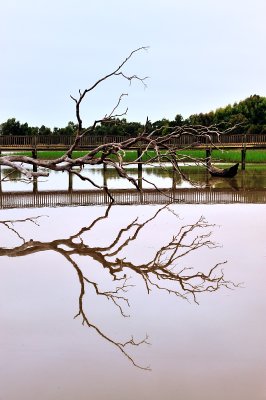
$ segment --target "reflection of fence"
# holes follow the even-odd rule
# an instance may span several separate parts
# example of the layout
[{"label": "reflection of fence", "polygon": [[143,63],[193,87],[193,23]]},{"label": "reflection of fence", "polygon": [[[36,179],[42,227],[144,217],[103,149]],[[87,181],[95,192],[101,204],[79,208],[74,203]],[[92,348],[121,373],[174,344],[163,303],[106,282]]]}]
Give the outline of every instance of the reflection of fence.
[{"label": "reflection of fence", "polygon": [[[186,204],[216,204],[239,203],[266,203],[266,190],[243,190],[235,191],[231,189],[180,189],[172,190],[168,189],[156,190],[145,189],[142,193],[135,190],[111,190],[111,192],[116,204],[128,205],[151,204],[181,203]],[[30,192],[4,192],[0,194],[0,208],[4,209],[11,208],[53,207],[65,206],[105,205],[110,203],[110,199],[105,192],[94,190],[89,191],[54,191],[38,192],[34,193]]]},{"label": "reflection of fence", "polygon": [[[67,149],[74,141],[74,136],[0,136],[0,150],[46,150]],[[266,134],[225,134],[220,136],[220,143],[218,140],[217,136],[213,134],[212,143],[220,147],[243,147],[245,144],[245,147],[266,148]],[[111,142],[119,142],[129,138],[126,136],[94,136],[92,135],[83,137],[78,144],[77,149],[88,149],[93,148],[99,145]],[[210,146],[210,142],[208,137],[199,137],[185,134],[173,139],[168,142],[180,147],[195,146],[204,148]],[[138,148],[138,143],[134,147]]]}]

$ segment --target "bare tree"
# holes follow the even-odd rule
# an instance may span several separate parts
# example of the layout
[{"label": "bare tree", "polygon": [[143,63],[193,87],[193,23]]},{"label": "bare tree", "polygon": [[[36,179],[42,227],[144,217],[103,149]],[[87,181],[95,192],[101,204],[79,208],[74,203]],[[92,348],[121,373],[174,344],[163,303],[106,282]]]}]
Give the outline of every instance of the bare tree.
[{"label": "bare tree", "polygon": [[[123,317],[128,317],[127,310],[130,304],[126,293],[134,286],[134,276],[140,277],[148,293],[153,289],[165,292],[180,298],[187,300],[191,299],[197,303],[198,294],[214,292],[223,287],[230,288],[237,286],[233,282],[226,280],[222,268],[224,262],[216,264],[205,272],[201,272],[184,266],[180,267],[180,261],[184,262],[187,255],[202,248],[212,249],[218,246],[211,239],[210,224],[201,216],[195,223],[179,226],[176,232],[168,242],[156,249],[145,263],[136,263],[124,254],[128,246],[135,244],[141,232],[163,212],[172,213],[173,218],[179,218],[168,205],[161,208],[150,217],[141,222],[138,218],[119,229],[108,245],[93,246],[89,243],[87,233],[92,231],[102,221],[107,221],[111,208],[111,204],[102,216],[96,219],[87,226],[83,227],[68,238],[60,238],[47,242],[31,239],[26,241],[18,231],[18,226],[23,222],[40,224],[40,217],[14,221],[0,221],[4,226],[12,232],[21,243],[11,247],[0,247],[0,256],[17,257],[23,257],[33,253],[37,253],[45,251],[52,251],[59,254],[72,265],[77,275],[80,287],[78,298],[78,311],[74,318],[82,317],[82,324],[96,331],[99,335],[117,348],[133,365],[142,369],[150,369],[150,367],[141,365],[134,360],[129,348],[148,343],[148,335],[137,341],[133,336],[128,340],[121,342],[109,336],[87,316],[84,305],[86,292],[92,291],[97,295],[110,301]],[[108,271],[110,279],[110,290],[101,289],[101,283],[90,278],[90,260],[95,260],[99,266]],[[86,272],[78,264],[78,255],[86,258]]]},{"label": "bare tree", "polygon": [[[125,162],[125,152],[133,148],[139,147],[140,151],[134,163],[143,163],[143,156],[147,154],[149,150],[153,150],[155,155],[149,159],[148,163],[159,162],[162,166],[165,161],[171,163],[173,170],[180,174],[186,179],[179,167],[179,162],[183,160],[183,156],[178,153],[182,141],[182,137],[186,136],[190,137],[188,148],[207,142],[211,145],[214,137],[219,140],[221,133],[218,126],[192,126],[186,125],[182,126],[168,127],[166,134],[163,126],[157,129],[148,130],[149,124],[148,118],[142,131],[138,136],[127,138],[119,143],[108,143],[97,146],[92,150],[87,152],[84,156],[74,159],[71,157],[73,152],[78,146],[82,138],[87,135],[94,135],[97,124],[104,123],[112,123],[116,118],[127,115],[127,108],[123,112],[119,112],[122,100],[128,94],[122,93],[113,109],[102,118],[95,121],[89,128],[85,129],[83,125],[80,108],[82,103],[85,99],[95,88],[111,78],[122,78],[131,84],[133,81],[137,81],[146,86],[147,77],[141,77],[135,74],[131,75],[124,72],[124,67],[136,53],[147,50],[147,47],[141,47],[134,50],[112,71],[99,79],[85,90],[79,90],[77,97],[70,95],[75,104],[77,127],[74,142],[61,157],[51,160],[43,160],[21,155],[7,155],[0,157],[0,166],[4,165],[19,171],[29,179],[39,176],[48,176],[50,170],[71,172],[99,189],[106,191],[112,200],[113,199],[106,185],[100,186],[89,177],[82,173],[82,168],[86,165],[101,165],[110,166],[114,168],[120,176],[128,180],[136,189],[141,190],[138,180],[130,176],[125,168],[129,163]],[[38,171],[32,171],[31,166],[39,167]],[[222,132],[225,133],[231,132],[232,128]],[[202,161],[191,159],[201,164]],[[80,167],[78,170],[73,167]]]}]

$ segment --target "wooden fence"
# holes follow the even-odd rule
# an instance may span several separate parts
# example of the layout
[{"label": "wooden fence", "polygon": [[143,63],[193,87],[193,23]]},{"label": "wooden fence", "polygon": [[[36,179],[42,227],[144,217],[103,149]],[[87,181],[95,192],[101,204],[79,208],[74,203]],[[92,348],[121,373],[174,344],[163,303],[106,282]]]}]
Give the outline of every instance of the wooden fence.
[{"label": "wooden fence", "polygon": [[[75,137],[71,136],[55,136],[0,136],[0,150],[26,150],[65,149],[72,145]],[[220,136],[220,143],[216,135],[211,138],[212,143],[220,147],[251,147],[266,148],[266,134],[225,134]],[[83,137],[76,149],[89,149],[110,142],[117,143],[129,138],[126,136],[94,136],[93,135]],[[172,139],[167,142],[181,147],[200,147],[205,148],[210,146],[210,140],[206,137],[199,137],[185,134],[177,138]],[[139,144],[137,144],[133,147],[138,148]]]},{"label": "wooden fence", "polygon": [[[266,190],[241,190],[237,191],[230,189],[178,189],[174,190],[168,189],[163,189],[159,191],[154,189],[146,189],[141,192],[134,190],[117,190],[110,190],[115,200],[115,204],[126,205],[157,204],[177,203],[184,204],[219,204],[242,203],[255,203],[266,204]],[[50,191],[31,193],[33,192],[4,192],[0,193],[0,209],[17,208],[53,207],[66,206],[106,205],[110,203],[110,199],[105,192],[98,190],[81,191]]]}]

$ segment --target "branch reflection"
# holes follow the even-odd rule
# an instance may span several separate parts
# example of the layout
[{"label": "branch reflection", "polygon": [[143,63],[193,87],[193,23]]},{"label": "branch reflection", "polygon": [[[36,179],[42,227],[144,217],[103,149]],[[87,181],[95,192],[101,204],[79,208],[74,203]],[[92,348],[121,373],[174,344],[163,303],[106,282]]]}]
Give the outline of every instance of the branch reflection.
[{"label": "branch reflection", "polygon": [[[60,254],[76,271],[80,288],[78,299],[78,310],[75,318],[80,317],[83,325],[95,330],[99,335],[113,345],[135,366],[149,371],[150,367],[139,365],[130,353],[130,348],[144,344],[148,344],[148,335],[138,341],[133,336],[128,340],[121,342],[114,339],[107,334],[89,318],[85,310],[85,297],[87,288],[92,289],[96,295],[110,301],[123,317],[128,317],[128,309],[130,305],[127,293],[134,286],[132,282],[133,276],[139,276],[144,283],[148,294],[153,288],[187,300],[191,299],[197,303],[199,294],[205,292],[214,292],[222,287],[231,288],[237,285],[225,278],[222,268],[224,262],[215,264],[205,272],[197,272],[193,269],[179,266],[189,254],[203,248],[213,249],[218,246],[211,239],[211,226],[202,216],[193,224],[181,225],[179,217],[168,205],[159,209],[150,217],[141,222],[138,217],[119,229],[107,245],[93,246],[87,236],[88,232],[92,233],[97,226],[103,221],[108,224],[108,219],[112,206],[110,205],[103,214],[88,225],[81,228],[68,238],[60,238],[52,241],[26,240],[19,231],[19,224],[28,222],[40,226],[40,217],[29,218],[13,221],[0,221],[3,226],[11,231],[20,242],[17,246],[0,248],[0,256],[21,257],[45,251],[52,251]],[[153,254],[147,256],[148,260],[143,263],[136,262],[133,257],[126,253],[130,244],[136,246],[136,242],[143,230],[162,213],[167,213],[177,220],[177,232],[159,248],[154,249]],[[110,289],[102,288],[102,283],[94,280],[90,277],[90,271],[89,260],[94,260],[108,272]],[[84,273],[79,263],[79,255],[86,258],[86,273]]]}]

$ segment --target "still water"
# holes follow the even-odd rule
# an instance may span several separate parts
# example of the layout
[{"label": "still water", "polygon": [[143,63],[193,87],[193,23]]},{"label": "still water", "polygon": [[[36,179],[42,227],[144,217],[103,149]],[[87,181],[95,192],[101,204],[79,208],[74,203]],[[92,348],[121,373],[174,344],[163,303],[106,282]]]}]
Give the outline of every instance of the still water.
[{"label": "still water", "polygon": [[[153,182],[157,187],[164,188],[171,188],[174,184],[176,188],[189,188],[193,187],[206,188],[227,188],[235,190],[246,189],[266,189],[266,166],[253,166],[244,171],[239,170],[235,178],[227,179],[211,177],[205,169],[201,167],[183,167],[184,177],[173,175],[172,169],[166,164],[164,168],[144,166],[142,176],[143,180],[142,184],[143,188],[154,188]],[[39,191],[52,190],[67,190],[71,184],[72,190],[87,190],[96,188],[87,181],[83,181],[78,177],[73,175],[69,178],[68,174],[56,171],[51,171],[49,178],[38,177],[37,187]],[[105,182],[110,189],[122,189],[135,188],[132,184],[125,179],[119,177],[118,173],[114,169],[109,168],[104,172],[102,167],[92,166],[87,166],[82,170],[82,174],[89,177],[98,185],[102,186]],[[11,169],[2,167],[0,170],[2,178],[0,189],[4,192],[13,191],[33,191],[33,185],[26,183],[20,173],[12,171]],[[139,178],[137,167],[133,168],[127,168],[128,174],[135,179]]]},{"label": "still water", "polygon": [[168,206],[103,206],[1,210],[0,227],[0,321],[1,327],[0,400],[51,400],[124,399],[239,400],[266,400],[266,322],[265,269],[266,253],[265,242],[266,204],[193,205],[175,204]]}]

